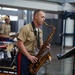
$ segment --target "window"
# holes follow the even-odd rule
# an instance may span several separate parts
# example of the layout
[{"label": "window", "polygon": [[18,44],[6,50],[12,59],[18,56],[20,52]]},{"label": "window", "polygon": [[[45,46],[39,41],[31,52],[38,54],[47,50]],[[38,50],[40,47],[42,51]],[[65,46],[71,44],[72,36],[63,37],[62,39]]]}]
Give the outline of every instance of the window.
[{"label": "window", "polygon": [[10,20],[13,21],[17,21],[18,20],[18,16],[10,16]]}]

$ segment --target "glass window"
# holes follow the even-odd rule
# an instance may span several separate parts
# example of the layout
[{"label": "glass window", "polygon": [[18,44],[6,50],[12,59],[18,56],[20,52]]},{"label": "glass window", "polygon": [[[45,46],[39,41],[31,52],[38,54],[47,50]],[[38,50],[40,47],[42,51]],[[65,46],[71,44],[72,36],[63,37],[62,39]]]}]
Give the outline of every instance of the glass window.
[{"label": "glass window", "polygon": [[18,16],[10,16],[10,20],[13,21],[17,21],[18,20]]},{"label": "glass window", "polygon": [[0,15],[0,20],[1,18],[1,13]]},{"label": "glass window", "polygon": [[24,20],[28,19],[27,18],[27,10],[24,10]]}]

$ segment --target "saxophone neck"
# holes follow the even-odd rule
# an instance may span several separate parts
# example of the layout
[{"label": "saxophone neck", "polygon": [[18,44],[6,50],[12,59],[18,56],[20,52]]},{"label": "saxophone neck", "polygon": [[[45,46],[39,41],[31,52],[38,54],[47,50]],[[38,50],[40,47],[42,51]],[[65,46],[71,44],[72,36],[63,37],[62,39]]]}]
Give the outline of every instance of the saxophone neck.
[{"label": "saxophone neck", "polygon": [[43,24],[52,28],[53,28],[54,32],[55,31],[55,27],[52,25],[48,25],[45,21]]}]

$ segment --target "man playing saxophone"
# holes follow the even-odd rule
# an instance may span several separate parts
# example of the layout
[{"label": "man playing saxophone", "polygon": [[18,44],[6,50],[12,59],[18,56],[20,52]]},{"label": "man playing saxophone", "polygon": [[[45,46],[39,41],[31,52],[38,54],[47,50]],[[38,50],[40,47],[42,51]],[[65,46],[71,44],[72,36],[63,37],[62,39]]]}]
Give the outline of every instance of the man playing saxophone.
[{"label": "man playing saxophone", "polygon": [[[29,70],[28,66],[29,68],[30,63],[36,63],[38,59],[38,58],[35,57],[35,51],[37,47],[40,48],[43,44],[43,34],[41,29],[40,28],[41,24],[42,26],[45,20],[45,12],[42,10],[36,10],[33,15],[33,21],[30,23],[26,25],[20,29],[20,34],[19,32],[17,46],[19,47],[19,51],[17,55],[17,75],[33,75],[31,74],[30,74]],[[50,44],[49,46],[46,47],[50,48]],[[39,36],[39,40],[38,38]],[[36,75],[35,73],[34,75]]]}]

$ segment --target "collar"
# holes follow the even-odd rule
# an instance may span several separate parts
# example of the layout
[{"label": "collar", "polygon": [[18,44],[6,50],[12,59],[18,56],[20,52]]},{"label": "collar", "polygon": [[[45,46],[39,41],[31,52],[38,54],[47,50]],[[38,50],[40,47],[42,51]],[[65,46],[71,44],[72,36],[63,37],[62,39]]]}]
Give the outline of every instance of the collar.
[{"label": "collar", "polygon": [[[34,26],[35,29],[33,29],[33,27],[34,25],[35,27],[33,20],[31,23],[32,28],[31,29],[32,32],[37,31],[37,29],[39,29],[40,34],[41,32],[40,28],[35,28]],[[33,25],[33,26],[32,26],[32,25]]]}]

